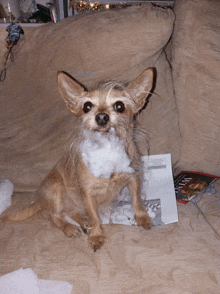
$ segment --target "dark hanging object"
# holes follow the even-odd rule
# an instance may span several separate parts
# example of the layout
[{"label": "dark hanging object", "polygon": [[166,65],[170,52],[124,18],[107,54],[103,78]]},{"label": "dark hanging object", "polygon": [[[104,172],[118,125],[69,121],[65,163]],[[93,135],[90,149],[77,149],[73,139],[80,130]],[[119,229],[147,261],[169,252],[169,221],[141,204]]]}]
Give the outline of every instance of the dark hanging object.
[{"label": "dark hanging object", "polygon": [[5,40],[8,44],[8,42],[12,42],[17,43],[17,42],[24,33],[24,32],[20,25],[17,24],[12,22],[6,29],[6,30],[8,33],[8,35],[6,39]]},{"label": "dark hanging object", "polygon": [[6,46],[8,50],[5,55],[5,62],[2,70],[0,73],[0,82],[2,82],[5,80],[6,76],[6,67],[9,60],[10,59],[13,63],[13,58],[12,49],[17,43],[21,36],[22,34],[23,36],[24,32],[20,25],[17,24],[12,22],[6,29],[6,30],[8,33],[8,35],[6,39],[5,40],[7,44],[7,46]]}]

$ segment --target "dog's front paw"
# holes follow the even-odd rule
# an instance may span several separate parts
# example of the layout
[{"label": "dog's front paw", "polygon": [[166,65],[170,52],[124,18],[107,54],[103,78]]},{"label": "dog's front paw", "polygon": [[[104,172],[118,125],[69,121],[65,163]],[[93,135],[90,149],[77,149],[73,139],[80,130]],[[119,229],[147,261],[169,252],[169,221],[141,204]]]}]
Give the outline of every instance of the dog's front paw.
[{"label": "dog's front paw", "polygon": [[104,244],[105,236],[103,235],[98,235],[94,236],[90,236],[90,238],[89,238],[93,249],[94,251],[95,253],[97,249],[101,249],[99,248]]},{"label": "dog's front paw", "polygon": [[144,213],[146,212],[142,213],[144,212],[141,213],[137,215],[135,215],[135,219],[137,223],[137,225],[143,227],[145,229],[150,229],[151,227],[152,222],[151,219],[147,213],[148,212]]}]

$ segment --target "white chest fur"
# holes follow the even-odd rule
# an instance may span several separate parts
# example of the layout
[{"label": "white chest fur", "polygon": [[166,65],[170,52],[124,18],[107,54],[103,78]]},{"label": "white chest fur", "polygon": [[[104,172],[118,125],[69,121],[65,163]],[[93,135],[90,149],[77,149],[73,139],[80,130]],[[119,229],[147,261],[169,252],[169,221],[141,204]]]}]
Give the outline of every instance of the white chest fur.
[{"label": "white chest fur", "polygon": [[91,173],[96,177],[103,177],[109,179],[112,173],[116,172],[119,173],[133,173],[134,169],[130,165],[131,161],[128,156],[125,150],[125,142],[117,137],[114,128],[111,128],[109,132],[94,132],[84,131],[84,141],[81,143],[80,148],[81,153],[83,162],[89,167]]}]

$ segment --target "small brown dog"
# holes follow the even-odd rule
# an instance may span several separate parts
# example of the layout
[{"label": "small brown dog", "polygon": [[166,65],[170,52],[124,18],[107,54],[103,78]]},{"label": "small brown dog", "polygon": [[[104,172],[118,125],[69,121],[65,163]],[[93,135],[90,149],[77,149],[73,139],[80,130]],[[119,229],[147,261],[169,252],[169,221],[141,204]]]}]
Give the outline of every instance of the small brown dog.
[{"label": "small brown dog", "polygon": [[100,209],[109,205],[126,185],[128,187],[132,201],[136,223],[146,229],[151,229],[151,220],[146,210],[141,204],[140,193],[140,168],[139,153],[134,139],[135,135],[135,123],[134,116],[143,108],[153,83],[153,68],[148,68],[136,79],[125,88],[117,84],[107,84],[103,87],[92,91],[86,91],[79,83],[63,72],[58,72],[58,81],[59,91],[69,109],[78,119],[79,124],[77,138],[71,145],[69,152],[62,158],[45,179],[37,192],[38,199],[28,207],[19,212],[6,215],[2,220],[7,221],[22,221],[34,215],[42,209],[47,209],[50,213],[51,219],[56,226],[62,229],[67,236],[78,236],[81,232],[78,227],[66,221],[65,217],[68,216],[79,224],[89,235],[89,239],[94,250],[100,248],[105,239],[99,215]]}]

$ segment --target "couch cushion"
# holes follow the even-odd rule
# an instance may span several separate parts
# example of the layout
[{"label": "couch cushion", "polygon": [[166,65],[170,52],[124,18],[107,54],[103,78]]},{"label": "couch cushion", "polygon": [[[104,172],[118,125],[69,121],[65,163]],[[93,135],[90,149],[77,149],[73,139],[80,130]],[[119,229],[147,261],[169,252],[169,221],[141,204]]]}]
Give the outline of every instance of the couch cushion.
[{"label": "couch cushion", "polygon": [[174,9],[176,16],[172,47],[173,52],[172,59],[173,75],[174,85],[178,108],[180,128],[180,132],[183,140],[180,161],[178,164],[179,170],[188,170],[201,171],[220,175],[220,146],[219,142],[220,134],[220,101],[219,97],[220,89],[220,24],[219,20],[220,10],[220,1],[196,0],[188,0],[184,1],[176,0]]},{"label": "couch cushion", "polygon": [[146,144],[146,136],[141,143],[143,151],[149,149],[152,153],[172,152],[174,162],[178,159],[178,145],[179,135],[177,125],[177,116],[173,94],[170,69],[164,54],[160,56],[159,60],[155,63],[162,49],[169,39],[173,28],[174,15],[172,11],[154,7],[149,4],[140,6],[135,6],[115,11],[108,11],[71,17],[63,20],[56,24],[51,23],[37,28],[25,31],[25,38],[18,43],[15,56],[15,63],[9,65],[6,79],[1,85],[3,106],[0,110],[0,116],[3,122],[1,131],[0,176],[11,180],[15,185],[16,190],[25,190],[35,189],[67,148],[74,133],[75,118],[68,110],[58,92],[56,79],[57,71],[62,70],[67,72],[77,79],[89,89],[96,87],[99,83],[114,80],[128,82],[134,79],[147,67],[154,65],[157,69],[157,82],[155,90],[156,94],[152,96],[148,107],[141,115],[142,126],[147,130],[150,144]]},{"label": "couch cushion", "polygon": [[[193,204],[190,202],[186,205],[178,204],[179,222],[152,228],[147,231],[142,228],[123,225],[104,225],[104,230],[106,237],[105,243],[101,249],[94,253],[88,240],[88,236],[84,234],[78,238],[67,238],[62,231],[54,226],[48,218],[48,214],[44,213],[22,222],[0,223],[0,276],[21,268],[31,268],[37,275],[39,279],[66,281],[73,285],[72,294],[95,294],[99,293],[108,294],[116,293],[137,294],[158,294],[215,294],[219,293],[220,278],[219,273],[219,257],[220,253],[219,238]],[[18,210],[35,200],[32,194],[26,193],[18,193],[13,196],[13,211]],[[218,212],[216,219],[220,217]]]}]

